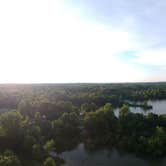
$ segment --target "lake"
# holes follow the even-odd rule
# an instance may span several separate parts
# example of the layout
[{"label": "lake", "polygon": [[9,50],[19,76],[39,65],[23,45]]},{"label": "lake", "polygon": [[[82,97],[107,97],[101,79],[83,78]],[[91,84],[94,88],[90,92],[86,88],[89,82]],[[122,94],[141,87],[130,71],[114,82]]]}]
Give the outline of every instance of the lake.
[{"label": "lake", "polygon": [[[130,107],[130,111],[134,113],[139,113],[148,114],[150,112],[160,115],[162,114],[166,114],[166,100],[156,100],[154,101],[148,101],[147,104],[152,106],[153,108],[149,110],[145,111],[141,108],[139,107]],[[119,108],[118,108],[114,110],[116,116],[120,115],[119,114]],[[143,104],[143,102],[141,103],[142,102],[138,102],[138,104]]]},{"label": "lake", "polygon": [[130,154],[126,153],[121,154],[115,149],[114,149],[111,151],[107,150],[103,150],[92,152],[86,151],[84,147],[84,144],[80,144],[78,147],[73,150],[64,152],[60,155],[65,161],[65,162],[64,166],[166,166],[166,158],[165,158],[162,160],[150,160],[152,161],[142,159]]}]

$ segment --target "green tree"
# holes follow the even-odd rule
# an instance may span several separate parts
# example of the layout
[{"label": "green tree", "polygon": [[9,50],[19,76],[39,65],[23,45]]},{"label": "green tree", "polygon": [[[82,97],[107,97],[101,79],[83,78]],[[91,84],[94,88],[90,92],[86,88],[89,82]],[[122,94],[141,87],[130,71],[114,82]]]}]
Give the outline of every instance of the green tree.
[{"label": "green tree", "polygon": [[97,107],[94,103],[83,103],[81,106],[81,111],[84,112],[85,111],[86,112],[95,111]]},{"label": "green tree", "polygon": [[17,157],[18,156],[15,156],[12,152],[6,151],[6,153],[5,151],[3,155],[0,155],[0,166],[21,166],[22,165],[20,161]]},{"label": "green tree", "polygon": [[39,160],[42,159],[42,158],[44,155],[42,148],[40,145],[41,144],[34,144],[32,147],[32,154],[34,158],[35,159]]},{"label": "green tree", "polygon": [[44,162],[44,166],[56,166],[56,164],[53,158],[51,157],[50,157],[46,158],[46,160]]},{"label": "green tree", "polygon": [[86,113],[85,117],[84,118],[84,123],[85,129],[87,133],[90,140],[94,142],[94,144],[102,144],[113,143],[115,140],[116,139],[115,134],[119,130],[118,127],[118,121],[114,114],[113,110],[110,104],[106,104],[105,106],[100,108],[94,112],[90,112]]},{"label": "green tree", "polygon": [[0,143],[2,147],[5,146],[9,148],[18,148],[23,139],[24,131],[24,125],[25,125],[23,117],[19,112],[15,111],[9,111],[11,112],[6,112],[1,115],[0,118],[0,135],[1,139],[0,140],[3,142],[0,142]]},{"label": "green tree", "polygon": [[53,150],[53,149],[55,145],[55,143],[53,139],[49,140],[48,140],[44,146],[43,148],[48,152],[52,150]]},{"label": "green tree", "polygon": [[124,105],[120,108],[119,117],[122,118],[126,116],[130,113],[129,106],[125,104],[122,104]]}]

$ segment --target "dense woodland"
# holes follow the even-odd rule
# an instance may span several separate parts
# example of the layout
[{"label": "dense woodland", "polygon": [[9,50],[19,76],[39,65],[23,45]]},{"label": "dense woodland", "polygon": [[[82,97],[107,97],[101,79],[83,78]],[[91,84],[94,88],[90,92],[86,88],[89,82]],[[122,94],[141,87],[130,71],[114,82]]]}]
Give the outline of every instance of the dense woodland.
[{"label": "dense woodland", "polygon": [[[17,85],[13,84],[7,85],[0,85],[0,166],[56,166],[65,163],[58,155],[53,157],[52,152],[60,153],[69,149],[76,147],[79,143],[83,142],[87,150],[93,150],[105,148],[111,149],[115,147],[120,151],[132,152],[141,157],[154,158],[160,158],[166,155],[166,114],[162,115],[158,115],[151,113],[145,115],[131,112],[129,107],[130,105],[129,101],[133,103],[138,101],[157,100],[166,99],[166,83],[141,83],[127,84],[47,84]],[[118,118],[114,113],[115,107],[120,107],[120,112]]]}]

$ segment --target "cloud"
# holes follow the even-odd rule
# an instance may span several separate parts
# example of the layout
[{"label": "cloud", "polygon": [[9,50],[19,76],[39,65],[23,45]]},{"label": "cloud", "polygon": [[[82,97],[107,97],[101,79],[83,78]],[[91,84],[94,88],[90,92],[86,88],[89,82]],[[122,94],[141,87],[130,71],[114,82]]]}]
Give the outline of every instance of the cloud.
[{"label": "cloud", "polygon": [[153,50],[146,50],[141,52],[137,54],[136,53],[136,58],[132,61],[134,62],[142,64],[153,65],[153,66],[166,67],[166,49],[161,49],[155,50],[151,49]]},{"label": "cloud", "polygon": [[[91,0],[68,0],[64,1],[56,0],[34,0],[24,1],[18,0],[14,1],[10,0],[0,1],[0,21],[2,26],[0,28],[0,46],[1,44],[0,55],[1,61],[0,68],[1,82],[127,82],[148,80],[147,72],[137,64],[165,65],[164,51],[165,43],[165,26],[164,17],[166,13],[164,9],[164,4],[159,1],[149,0],[145,1],[117,0],[107,1]],[[157,55],[158,50],[162,51]],[[156,58],[158,55],[159,59]]]},{"label": "cloud", "polygon": [[132,39],[131,45],[133,50],[143,51],[145,49],[151,49],[155,47],[159,48],[162,47],[164,48],[166,44],[166,38],[165,40],[166,32],[166,24],[165,20],[166,14],[166,1],[162,0],[134,0],[136,1],[130,0],[101,0],[103,1],[95,0],[83,0],[79,1],[75,0],[70,1],[70,0],[65,2],[71,6],[74,11],[75,8],[75,13],[86,20],[94,21],[107,26],[111,29],[115,29],[121,31],[129,33]]},{"label": "cloud", "polygon": [[130,36],[128,32],[115,29],[107,29],[105,25],[84,21],[64,7],[64,4],[59,1],[31,0],[24,2],[20,0],[15,1],[9,0],[0,2],[0,20],[2,24],[0,28],[0,43],[2,47],[0,50],[1,65],[0,63],[0,76],[1,74],[0,82],[121,82],[142,80],[142,75],[139,70],[134,67],[124,63],[117,59],[116,54],[130,47]]}]

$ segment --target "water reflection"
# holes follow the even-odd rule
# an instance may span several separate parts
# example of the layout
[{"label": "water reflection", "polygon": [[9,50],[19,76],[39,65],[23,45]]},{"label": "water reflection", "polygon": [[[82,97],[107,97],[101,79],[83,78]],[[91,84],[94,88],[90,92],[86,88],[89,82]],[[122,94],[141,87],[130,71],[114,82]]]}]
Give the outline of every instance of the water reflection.
[{"label": "water reflection", "polygon": [[121,154],[115,149],[111,150],[113,151],[106,150],[91,152],[86,151],[83,144],[80,144],[77,148],[71,151],[67,151],[62,153],[61,156],[66,162],[64,166],[165,166],[166,164],[166,159],[161,161],[161,160],[148,161],[140,158],[138,158],[133,155],[126,153]]},{"label": "water reflection", "polygon": [[[134,113],[141,113],[146,115],[147,114],[150,112],[160,115],[162,114],[166,114],[166,100],[158,100],[154,101],[148,101],[147,104],[152,106],[154,108],[147,110],[146,111],[139,107],[130,107],[130,111]],[[118,108],[114,110],[116,116],[120,115],[119,114],[119,108]],[[138,104],[143,104],[143,102],[138,102]]]}]

